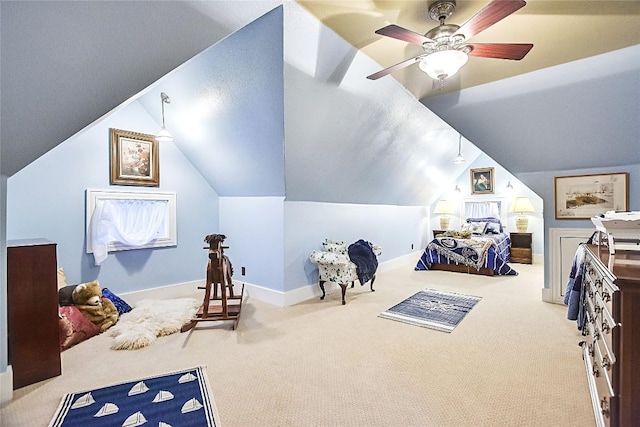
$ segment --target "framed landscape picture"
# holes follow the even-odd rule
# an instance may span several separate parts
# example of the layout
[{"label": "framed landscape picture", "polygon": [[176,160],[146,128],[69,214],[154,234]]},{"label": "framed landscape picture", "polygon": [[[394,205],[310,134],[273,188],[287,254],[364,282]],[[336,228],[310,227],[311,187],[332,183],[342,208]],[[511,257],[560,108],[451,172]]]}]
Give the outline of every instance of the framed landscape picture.
[{"label": "framed landscape picture", "polygon": [[110,184],[115,185],[159,186],[159,161],[158,144],[153,135],[111,128],[110,131]]},{"label": "framed landscape picture", "polygon": [[494,170],[493,166],[488,168],[470,169],[470,178],[471,182],[470,186],[471,190],[471,194],[494,194]]},{"label": "framed landscape picture", "polygon": [[619,173],[567,176],[555,177],[554,187],[555,193],[555,219],[589,219],[599,214],[608,211],[628,211],[628,173],[624,172]]}]

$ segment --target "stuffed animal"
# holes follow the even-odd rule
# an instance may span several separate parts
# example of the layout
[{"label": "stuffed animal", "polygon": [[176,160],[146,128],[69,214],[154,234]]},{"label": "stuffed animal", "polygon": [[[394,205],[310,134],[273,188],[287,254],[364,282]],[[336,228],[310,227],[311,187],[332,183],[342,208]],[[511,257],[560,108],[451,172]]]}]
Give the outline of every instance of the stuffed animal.
[{"label": "stuffed animal", "polygon": [[108,299],[102,296],[102,291],[98,280],[82,284],[76,286],[72,293],[72,297],[74,304],[91,322],[100,327],[102,333],[115,324],[118,319],[118,312],[114,304]]}]

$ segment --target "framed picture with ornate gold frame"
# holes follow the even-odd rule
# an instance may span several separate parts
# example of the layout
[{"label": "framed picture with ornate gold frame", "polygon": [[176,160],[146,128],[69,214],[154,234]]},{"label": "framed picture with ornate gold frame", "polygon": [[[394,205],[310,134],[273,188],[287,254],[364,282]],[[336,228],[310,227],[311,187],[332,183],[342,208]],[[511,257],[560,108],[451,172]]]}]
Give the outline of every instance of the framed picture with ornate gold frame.
[{"label": "framed picture with ornate gold frame", "polygon": [[555,219],[589,219],[599,214],[608,211],[628,211],[628,172],[623,172],[612,173],[566,176],[554,177],[555,207]]},{"label": "framed picture with ornate gold frame", "polygon": [[110,130],[110,185],[127,185],[159,187],[159,158],[158,143],[152,135],[112,128]]},{"label": "framed picture with ornate gold frame", "polygon": [[492,167],[486,168],[470,169],[470,178],[471,182],[470,185],[471,190],[471,194],[494,194],[494,168]]}]

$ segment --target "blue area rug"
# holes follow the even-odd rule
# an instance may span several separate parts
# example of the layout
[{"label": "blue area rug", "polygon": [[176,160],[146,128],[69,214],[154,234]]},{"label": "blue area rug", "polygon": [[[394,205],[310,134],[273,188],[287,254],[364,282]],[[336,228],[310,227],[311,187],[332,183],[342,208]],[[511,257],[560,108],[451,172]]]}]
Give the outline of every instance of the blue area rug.
[{"label": "blue area rug", "polygon": [[381,317],[423,327],[449,332],[453,331],[454,329],[472,308],[480,301],[481,297],[431,289],[425,289],[408,298],[379,315]]},{"label": "blue area rug", "polygon": [[210,395],[205,367],[201,366],[191,369],[142,379],[93,390],[67,394],[63,398],[49,426],[137,426],[141,425],[158,426],[189,426],[198,427],[219,425],[213,399]]}]

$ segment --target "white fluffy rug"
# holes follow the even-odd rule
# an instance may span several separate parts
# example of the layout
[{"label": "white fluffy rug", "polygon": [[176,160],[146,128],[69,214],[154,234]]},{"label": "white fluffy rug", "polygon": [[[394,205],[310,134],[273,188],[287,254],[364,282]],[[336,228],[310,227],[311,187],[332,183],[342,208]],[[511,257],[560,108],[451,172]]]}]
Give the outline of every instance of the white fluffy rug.
[{"label": "white fluffy rug", "polygon": [[110,349],[119,350],[133,350],[148,346],[155,342],[158,337],[172,334],[178,332],[184,324],[194,318],[201,302],[193,298],[179,298],[181,299],[157,300],[142,300],[129,312],[122,315],[114,327],[109,329],[110,335],[115,339]]}]

